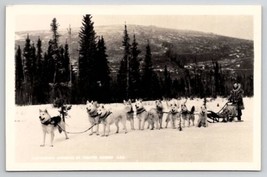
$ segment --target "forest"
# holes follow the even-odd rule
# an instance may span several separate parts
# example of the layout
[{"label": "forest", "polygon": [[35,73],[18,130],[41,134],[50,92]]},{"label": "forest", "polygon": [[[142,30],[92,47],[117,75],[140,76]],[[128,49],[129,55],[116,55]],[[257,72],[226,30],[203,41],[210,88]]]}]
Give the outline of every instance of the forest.
[{"label": "forest", "polygon": [[[232,88],[233,83],[237,82],[241,83],[245,96],[253,96],[253,74],[244,72],[234,72],[230,70],[225,70],[220,62],[224,55],[209,55],[210,64],[206,66],[198,64],[204,57],[208,58],[203,54],[180,54],[175,49],[166,51],[166,56],[168,60],[175,67],[175,73],[166,65],[159,70],[154,64],[155,60],[151,51],[150,39],[146,39],[147,41],[145,48],[140,49],[136,34],[129,34],[125,23],[124,27],[123,36],[121,44],[123,51],[121,54],[119,66],[115,74],[111,72],[109,58],[105,41],[104,36],[98,36],[94,29],[94,23],[92,19],[92,15],[88,14],[83,16],[82,23],[79,33],[79,48],[76,66],[71,62],[68,39],[65,43],[60,43],[59,39],[61,36],[58,31],[59,24],[56,18],[52,19],[50,26],[51,37],[46,48],[43,47],[42,39],[39,37],[37,41],[31,41],[31,34],[27,35],[24,46],[17,45],[15,49],[15,104],[20,105],[47,104],[52,103],[57,99],[62,99],[69,104],[83,104],[88,100],[96,100],[102,103],[122,102],[125,99],[132,99],[141,98],[145,100],[176,98],[184,97],[191,98],[199,97],[200,98],[221,96],[226,97]],[[189,61],[191,62],[191,67],[186,67]],[[225,50],[225,55],[229,50]],[[143,57],[139,54],[144,53]]]}]

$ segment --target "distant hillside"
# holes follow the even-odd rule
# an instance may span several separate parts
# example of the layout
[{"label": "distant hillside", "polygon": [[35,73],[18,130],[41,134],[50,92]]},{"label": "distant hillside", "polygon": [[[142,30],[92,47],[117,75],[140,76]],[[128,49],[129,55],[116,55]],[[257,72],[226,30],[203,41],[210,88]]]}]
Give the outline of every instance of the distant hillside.
[{"label": "distant hillside", "polygon": [[[141,52],[140,57],[142,58],[145,53],[145,47],[148,40],[150,44],[154,61],[153,59],[154,67],[161,72],[166,64],[170,69],[173,72],[181,62],[188,68],[195,63],[201,66],[207,67],[211,65],[212,60],[217,61],[221,64],[223,69],[234,70],[243,70],[252,72],[254,57],[253,41],[222,36],[210,33],[205,33],[196,31],[180,30],[161,28],[154,26],[128,25],[128,32],[131,39],[135,33]],[[121,60],[123,52],[122,44],[124,25],[115,25],[111,26],[96,26],[95,30],[98,36],[103,36],[106,43],[108,58],[113,71],[117,70],[120,59]],[[48,31],[36,31],[16,32],[16,45],[24,46],[26,35],[29,33],[31,41],[36,42],[39,35],[43,43],[43,50],[46,51],[48,41],[51,37],[51,32],[47,30]],[[68,41],[72,49],[71,57],[72,59],[72,63],[76,63],[78,56],[79,40],[78,35],[80,28],[72,28],[71,42]],[[64,45],[66,40],[68,40],[67,30],[59,31],[61,36],[59,41]]]}]

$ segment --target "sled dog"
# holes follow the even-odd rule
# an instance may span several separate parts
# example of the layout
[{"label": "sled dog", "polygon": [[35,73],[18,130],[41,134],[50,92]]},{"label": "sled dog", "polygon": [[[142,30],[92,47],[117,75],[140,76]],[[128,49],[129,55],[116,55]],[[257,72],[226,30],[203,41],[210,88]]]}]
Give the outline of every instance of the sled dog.
[{"label": "sled dog", "polygon": [[45,144],[46,134],[50,134],[51,135],[50,146],[53,147],[54,136],[55,136],[54,132],[57,128],[60,133],[64,130],[65,138],[68,139],[68,136],[65,130],[65,123],[60,116],[51,117],[46,109],[44,110],[39,109],[39,117],[41,124],[43,132],[43,144],[41,144],[42,147],[46,145]]},{"label": "sled dog", "polygon": [[98,114],[97,109],[99,106],[97,102],[95,101],[90,101],[92,102],[87,101],[86,104],[86,108],[88,115],[89,121],[92,128],[91,129],[91,133],[88,135],[93,135],[94,131],[93,132],[94,127],[93,127],[95,124],[96,128],[96,135],[99,135],[99,118]]},{"label": "sled dog", "polygon": [[116,133],[119,133],[119,122],[121,122],[123,126],[125,133],[127,133],[127,129],[126,124],[127,117],[126,113],[127,113],[125,108],[122,108],[110,110],[106,109],[104,105],[101,105],[97,110],[100,122],[103,124],[103,135],[101,136],[108,136],[110,132],[110,124],[111,126],[114,122],[117,128]]},{"label": "sled dog", "polygon": [[199,118],[196,125],[198,127],[202,127],[200,126],[207,127],[208,126],[207,119],[207,110],[205,105],[202,105],[201,108],[201,110],[199,114]]},{"label": "sled dog", "polygon": [[127,101],[123,100],[123,103],[125,108],[127,120],[130,121],[131,129],[131,130],[135,130],[134,125],[134,113],[132,103],[130,99]]},{"label": "sled dog", "polygon": [[190,111],[187,108],[186,103],[182,103],[184,104],[181,104],[181,113],[182,127],[185,127],[185,122],[187,122],[187,126],[190,127],[191,121],[193,126],[194,126],[195,118],[194,111],[195,113],[195,108],[193,105]]},{"label": "sled dog", "polygon": [[148,112],[148,119],[147,117],[148,123],[149,125],[147,126],[151,127],[151,130],[155,129],[154,128],[155,123],[156,124],[156,128],[158,129],[162,129],[162,124],[163,110],[163,106],[161,100],[156,100],[155,103],[156,107],[155,108],[151,108]]},{"label": "sled dog", "polygon": [[182,131],[181,122],[181,116],[179,110],[179,104],[178,100],[174,99],[173,99],[168,102],[167,103],[167,104],[170,109],[170,110],[167,116],[166,120],[166,124],[165,128],[169,127],[168,126],[168,124],[171,120],[172,126],[173,130],[174,129],[176,128],[175,123],[176,125],[176,121],[178,121],[178,127],[179,131]]},{"label": "sled dog", "polygon": [[139,130],[144,130],[145,123],[148,119],[148,113],[144,107],[142,101],[143,100],[136,100],[135,103],[136,112],[136,116],[139,122],[138,121],[138,126]]}]

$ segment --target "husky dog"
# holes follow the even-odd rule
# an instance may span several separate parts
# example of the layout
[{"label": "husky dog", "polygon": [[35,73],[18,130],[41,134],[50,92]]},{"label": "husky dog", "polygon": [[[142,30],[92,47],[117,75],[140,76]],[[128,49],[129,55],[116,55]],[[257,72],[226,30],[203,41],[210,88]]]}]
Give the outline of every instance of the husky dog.
[{"label": "husky dog", "polygon": [[165,128],[169,127],[168,126],[168,124],[171,120],[172,124],[172,128],[175,129],[175,123],[177,119],[178,123],[178,130],[181,131],[182,131],[181,122],[181,116],[178,109],[179,109],[179,105],[178,100],[174,99],[173,99],[168,102],[167,103],[168,107],[170,107],[170,112],[169,112],[166,120],[166,124]]},{"label": "husky dog", "polygon": [[148,112],[145,109],[143,105],[142,100],[136,100],[135,104],[136,112],[136,117],[138,118],[139,122],[138,126],[139,130],[144,130],[145,123],[148,119],[147,120],[148,116]]},{"label": "husky dog", "polygon": [[134,113],[132,103],[130,99],[127,101],[123,100],[123,103],[125,107],[126,115],[128,121],[130,121],[131,129],[131,130],[135,130],[134,125]]},{"label": "husky dog", "polygon": [[[119,133],[119,122],[121,122],[125,131],[126,134],[127,132],[126,123],[127,117],[126,113],[125,108],[121,109],[117,109],[112,111],[111,110],[107,110],[104,106],[105,105],[101,105],[97,110],[97,114],[98,112],[100,122],[103,124],[103,135],[101,136],[108,136],[110,132],[110,125],[114,123],[116,124],[117,129],[116,133]],[[107,128],[107,132],[106,130]]]},{"label": "husky dog", "polygon": [[194,126],[195,116],[194,117],[195,108],[193,105],[190,111],[187,109],[186,102],[182,104],[181,105],[181,112],[182,122],[182,126],[185,127],[185,122],[187,122],[187,126],[190,127],[191,121],[193,126]]},{"label": "husky dog", "polygon": [[91,127],[91,133],[88,135],[93,135],[94,131],[93,130],[93,126],[96,125],[96,135],[99,135],[99,117],[97,111],[97,109],[99,106],[97,102],[91,101],[92,102],[87,101],[86,104],[86,108],[88,115],[89,121],[91,125],[92,129]]},{"label": "husky dog", "polygon": [[154,128],[154,124],[156,124],[156,128],[158,129],[162,129],[162,124],[163,110],[163,106],[161,100],[157,100],[155,101],[156,107],[157,108],[151,108],[148,112],[148,119],[147,117],[148,125],[148,129],[150,126],[152,131]]},{"label": "husky dog", "polygon": [[68,139],[68,136],[65,130],[65,123],[60,116],[51,117],[46,109],[44,110],[39,109],[39,118],[42,126],[43,134],[43,144],[41,145],[42,147],[46,145],[45,144],[46,134],[50,134],[51,136],[50,146],[53,147],[53,142],[55,134],[54,133],[54,132],[57,128],[61,134],[62,130],[63,132],[64,130],[65,138]]},{"label": "husky dog", "polygon": [[201,108],[201,110],[199,114],[199,118],[196,125],[198,127],[202,127],[200,126],[207,127],[208,126],[207,119],[207,110],[205,105],[202,105]]}]

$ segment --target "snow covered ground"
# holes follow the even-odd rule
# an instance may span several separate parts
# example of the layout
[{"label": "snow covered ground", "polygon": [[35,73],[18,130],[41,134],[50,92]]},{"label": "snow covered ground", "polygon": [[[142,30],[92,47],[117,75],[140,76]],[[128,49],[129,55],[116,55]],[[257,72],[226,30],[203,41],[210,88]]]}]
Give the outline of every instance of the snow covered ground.
[{"label": "snow covered ground", "polygon": [[[54,147],[49,147],[50,135],[46,138],[47,146],[40,147],[43,135],[39,119],[39,109],[47,108],[50,115],[58,115],[58,111],[50,105],[23,106],[16,107],[16,118],[13,123],[15,131],[15,157],[17,162],[27,163],[38,162],[115,162],[211,162],[251,162],[253,158],[253,98],[244,98],[245,109],[243,112],[243,118],[244,122],[220,123],[210,123],[207,128],[201,128],[193,127],[185,128],[180,132],[176,129],[169,128],[158,130],[147,130],[142,131],[130,129],[130,122],[127,122],[128,133],[125,135],[123,130],[119,134],[115,134],[115,125],[111,125],[111,132],[109,137],[103,137],[95,135],[89,136],[89,132],[78,134],[69,134],[70,139],[65,140],[64,134],[55,133]],[[72,109],[69,111],[70,117],[66,120],[67,124],[67,131],[72,132],[78,132],[86,130],[90,125],[88,119],[87,113],[84,105],[73,105]],[[222,98],[218,98],[207,103],[208,110],[219,111],[227,101]],[[187,100],[187,107],[190,108],[194,105],[198,111],[203,102],[201,99]],[[145,108],[153,107],[153,102],[145,102]],[[122,104],[111,104],[106,107],[117,107]],[[137,121],[135,118],[135,128],[137,128]],[[163,126],[165,126],[165,117],[164,115]],[[102,133],[102,124],[100,127],[100,133]]]}]

